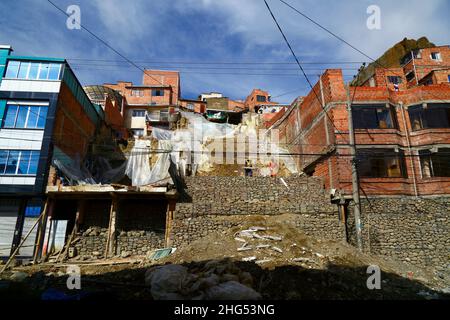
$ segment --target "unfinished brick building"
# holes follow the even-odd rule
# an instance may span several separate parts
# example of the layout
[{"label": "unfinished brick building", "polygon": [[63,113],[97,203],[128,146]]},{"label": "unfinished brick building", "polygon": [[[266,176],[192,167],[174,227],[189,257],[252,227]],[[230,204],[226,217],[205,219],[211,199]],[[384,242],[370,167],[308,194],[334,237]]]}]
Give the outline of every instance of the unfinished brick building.
[{"label": "unfinished brick building", "polygon": [[[348,197],[352,191],[348,104],[351,104],[355,134],[357,154],[356,158],[361,187],[368,195],[413,195],[417,196],[443,194],[450,194],[450,86],[447,72],[447,81],[438,80],[421,86],[421,81],[431,75],[444,72],[442,65],[450,63],[448,56],[450,49],[446,46],[426,49],[411,53],[411,59],[401,68],[389,69],[377,68],[372,76],[362,86],[352,87],[347,91],[341,69],[327,69],[312,90],[298,106],[292,106],[287,115],[274,128],[280,128],[281,142],[291,146],[291,150],[300,154],[297,159],[304,171],[310,175],[323,177],[326,188],[339,190]],[[416,65],[415,82],[407,77],[410,65]],[[440,59],[434,67],[432,64],[433,57]],[[418,67],[419,55],[423,61],[422,68]]]}]

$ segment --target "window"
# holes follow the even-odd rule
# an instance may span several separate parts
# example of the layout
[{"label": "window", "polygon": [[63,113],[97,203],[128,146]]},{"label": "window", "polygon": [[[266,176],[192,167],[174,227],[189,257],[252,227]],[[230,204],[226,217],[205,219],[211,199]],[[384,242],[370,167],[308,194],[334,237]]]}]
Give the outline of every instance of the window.
[{"label": "window", "polygon": [[256,97],[258,102],[266,102],[266,97],[261,95],[257,95]]},{"label": "window", "polygon": [[44,129],[47,115],[48,107],[46,106],[36,106],[16,105],[8,104],[3,121],[3,128],[16,128],[39,129]]},{"label": "window", "polygon": [[152,96],[164,96],[164,91],[159,89],[154,89],[156,90],[152,90]]},{"label": "window", "polygon": [[140,137],[144,135],[144,129],[132,129],[132,132],[134,136],[136,136]]},{"label": "window", "polygon": [[404,160],[404,156],[402,151],[397,152],[393,149],[358,149],[356,157],[358,172],[361,177],[372,178],[389,178],[402,177],[406,178],[406,174]]},{"label": "window", "polygon": [[407,74],[406,75],[406,79],[408,82],[414,79],[415,78],[415,74],[414,71],[412,71]]},{"label": "window", "polygon": [[7,78],[17,78],[18,70],[19,72],[20,62],[18,61],[10,61],[8,64],[7,70],[5,76]]},{"label": "window", "polygon": [[0,175],[36,175],[37,171],[38,164],[39,158],[39,151],[31,151],[5,150],[0,150]]},{"label": "window", "polygon": [[416,130],[432,128],[450,128],[450,104],[441,104],[437,103],[435,104],[428,104],[424,107],[423,105],[418,105],[409,107],[408,109],[412,130]]},{"label": "window", "polygon": [[160,119],[160,111],[152,111],[148,112],[148,115],[147,120],[150,121],[159,121]]},{"label": "window", "polygon": [[431,59],[434,60],[439,61],[441,60],[441,56],[439,52],[431,52]]},{"label": "window", "polygon": [[132,116],[135,117],[145,117],[145,112],[147,111],[143,110],[133,110]]},{"label": "window", "polygon": [[448,76],[448,81],[450,84],[450,73]]},{"label": "window", "polygon": [[38,62],[18,61],[9,61],[7,69],[5,76],[7,78],[15,79],[46,80],[60,80],[61,63],[42,63]]},{"label": "window", "polygon": [[388,82],[392,84],[401,84],[402,82],[402,80],[400,76],[388,76],[387,79],[388,77]]},{"label": "window", "polygon": [[394,107],[389,105],[387,108],[386,105],[352,105],[353,124],[355,129],[380,129],[397,128],[397,124]]},{"label": "window", "polygon": [[142,97],[144,95],[142,90],[131,90],[131,96]]},{"label": "window", "polygon": [[433,152],[430,150],[420,150],[419,153],[420,160],[422,172],[422,176],[425,178],[434,177],[450,177],[450,148],[439,148],[437,152]]}]

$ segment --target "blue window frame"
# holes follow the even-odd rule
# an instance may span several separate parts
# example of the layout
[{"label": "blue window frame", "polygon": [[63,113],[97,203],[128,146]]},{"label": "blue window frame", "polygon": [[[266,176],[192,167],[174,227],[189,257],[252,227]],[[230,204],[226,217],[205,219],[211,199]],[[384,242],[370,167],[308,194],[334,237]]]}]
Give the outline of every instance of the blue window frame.
[{"label": "blue window frame", "polygon": [[38,106],[16,105],[9,104],[8,103],[3,122],[3,128],[16,128],[39,129],[44,129],[48,110],[48,106]]},{"label": "blue window frame", "polygon": [[40,151],[22,150],[0,150],[0,175],[36,175],[39,159],[39,155]]}]

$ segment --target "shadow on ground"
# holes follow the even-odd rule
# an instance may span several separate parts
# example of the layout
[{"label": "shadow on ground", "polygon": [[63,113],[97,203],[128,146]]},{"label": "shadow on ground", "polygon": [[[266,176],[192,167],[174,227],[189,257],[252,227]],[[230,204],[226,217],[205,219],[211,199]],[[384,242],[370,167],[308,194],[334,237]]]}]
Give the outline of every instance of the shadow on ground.
[{"label": "shadow on ground", "polygon": [[[363,300],[372,299],[381,300],[386,299],[393,300],[450,299],[450,295],[435,291],[423,284],[417,281],[401,277],[396,274],[381,272],[381,290],[368,290],[366,283],[369,276],[365,267],[344,267],[330,264],[326,270],[308,269],[298,266],[289,265],[276,267],[270,270],[262,268],[253,262],[233,262],[243,272],[249,272],[253,278],[252,287],[262,295],[263,299],[286,300],[297,300],[301,299],[314,300]],[[0,299],[13,300],[40,300],[44,297],[48,299],[75,300],[101,300],[105,299],[128,300],[153,300],[150,290],[145,284],[145,272],[149,269],[137,266],[117,271],[91,275],[83,274],[81,280],[81,290],[68,290],[66,286],[67,276],[60,276],[50,275],[49,272],[57,269],[36,272],[21,281],[0,280]],[[200,261],[180,264],[191,270],[200,268],[208,261]]]}]

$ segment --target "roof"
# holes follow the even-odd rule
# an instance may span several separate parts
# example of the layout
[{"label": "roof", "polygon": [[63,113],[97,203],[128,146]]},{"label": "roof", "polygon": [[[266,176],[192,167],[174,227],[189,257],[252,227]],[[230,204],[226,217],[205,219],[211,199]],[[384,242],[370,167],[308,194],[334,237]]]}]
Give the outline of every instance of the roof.
[{"label": "roof", "polygon": [[171,86],[169,85],[132,85],[130,86],[126,86],[126,88],[171,88]]},{"label": "roof", "polygon": [[84,89],[90,100],[94,100],[101,101],[105,100],[105,94],[109,94],[107,95],[112,99],[116,100],[116,101],[120,106],[122,103],[122,99],[123,99],[119,92],[108,87],[100,85],[93,85],[89,86],[85,86]]},{"label": "roof", "polygon": [[66,62],[66,60],[61,58],[40,57],[22,56],[8,56],[7,58],[10,60],[32,61],[41,61],[58,62],[62,63]]}]

